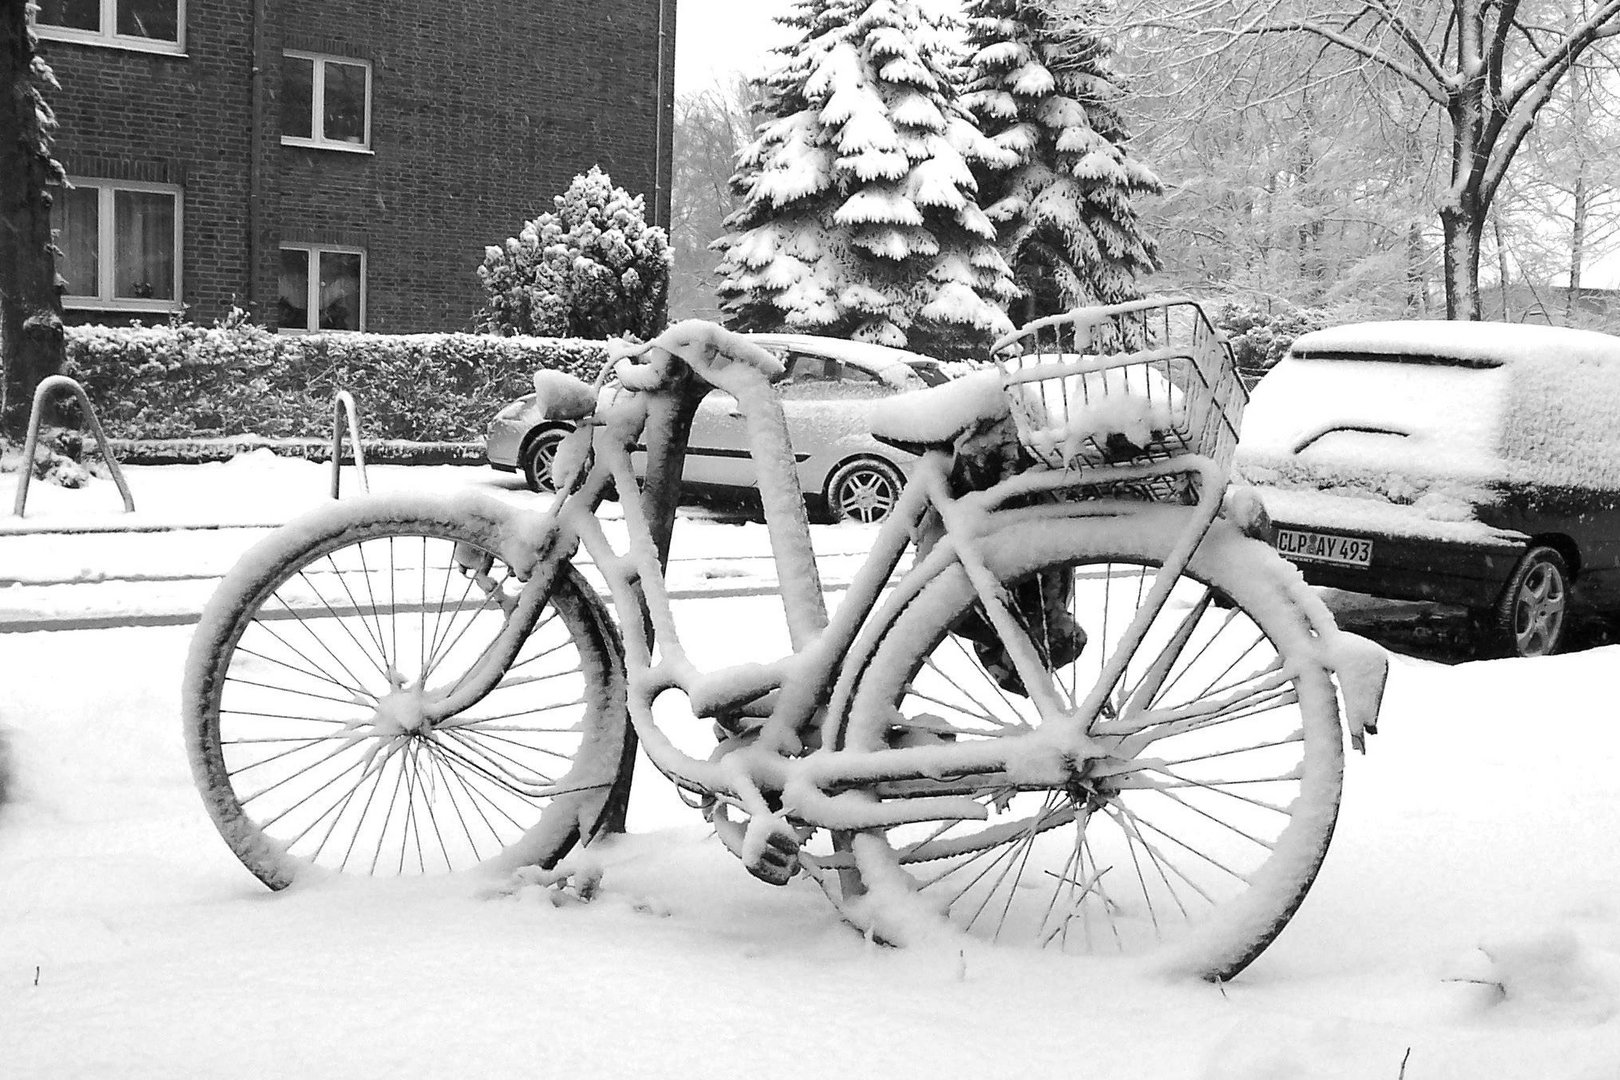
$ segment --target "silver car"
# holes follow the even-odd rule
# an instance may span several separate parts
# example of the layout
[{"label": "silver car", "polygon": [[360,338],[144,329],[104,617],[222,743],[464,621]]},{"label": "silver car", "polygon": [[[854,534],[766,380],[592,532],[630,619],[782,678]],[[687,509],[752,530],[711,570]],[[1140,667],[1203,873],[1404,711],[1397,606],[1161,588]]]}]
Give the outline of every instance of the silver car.
[{"label": "silver car", "polygon": [[[877,400],[943,379],[938,363],[898,349],[832,338],[786,334],[749,334],[747,338],[781,358],[787,370],[779,384],[802,489],[813,506],[832,520],[880,521],[892,510],[914,456],[876,440],[870,432],[869,413]],[[734,398],[716,389],[705,398],[694,417],[683,479],[686,486],[718,492],[743,492],[759,488],[754,464],[748,453],[743,421]],[[544,419],[531,394],[503,407],[489,426],[486,452],[490,464],[498,470],[523,473],[532,490],[551,490],[550,463],[569,425]]]}]

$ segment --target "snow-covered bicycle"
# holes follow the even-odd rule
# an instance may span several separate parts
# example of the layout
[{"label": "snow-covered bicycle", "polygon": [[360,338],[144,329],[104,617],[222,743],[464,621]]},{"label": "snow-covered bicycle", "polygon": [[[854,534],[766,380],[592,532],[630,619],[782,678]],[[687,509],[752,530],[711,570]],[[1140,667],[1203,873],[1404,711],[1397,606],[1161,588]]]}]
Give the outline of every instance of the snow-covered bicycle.
[{"label": "snow-covered bicycle", "polygon": [[[751,873],[777,884],[803,872],[867,933],[899,944],[955,926],[975,936],[1135,959],[1158,967],[1229,979],[1264,949],[1296,910],[1322,863],[1340,803],[1345,729],[1356,747],[1375,725],[1386,669],[1381,651],[1339,630],[1297,573],[1259,538],[1264,515],[1229,490],[1227,472],[1245,394],[1225,345],[1193,302],[1153,300],[1047,318],[1001,342],[999,368],[894,399],[873,418],[874,433],[919,454],[903,494],[830,617],[773,380],[783,369],[774,357],[710,323],[683,323],[617,359],[594,387],[555,373],[536,377],[551,414],[578,424],[553,463],[559,494],[548,510],[527,512],[483,495],[366,498],[332,505],[278,531],[234,568],[203,615],[185,678],[186,733],[196,778],[218,829],[243,863],[272,888],[321,872],[402,875],[554,864],[623,816],[635,745],[701,809]],[[711,387],[732,394],[747,420],[792,654],[699,671],[683,647],[665,576],[689,419]],[[583,550],[604,581],[619,621],[571,560]],[[595,513],[610,494],[623,502],[624,536]],[[631,455],[649,455],[639,484]]]}]

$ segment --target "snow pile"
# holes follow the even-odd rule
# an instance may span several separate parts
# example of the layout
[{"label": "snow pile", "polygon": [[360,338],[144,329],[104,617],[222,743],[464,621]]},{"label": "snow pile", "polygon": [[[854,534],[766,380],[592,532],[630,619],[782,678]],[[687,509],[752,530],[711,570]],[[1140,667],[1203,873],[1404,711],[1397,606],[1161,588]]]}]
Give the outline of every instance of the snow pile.
[{"label": "snow pile", "polygon": [[1602,1024],[1620,1015],[1620,953],[1612,948],[1618,942],[1596,943],[1567,923],[1530,933],[1493,938],[1454,956],[1441,967],[1441,981],[1454,986],[1461,1011],[1499,1024],[1530,1025],[1546,1022],[1587,1026]]},{"label": "snow pile", "polygon": [[[1030,451],[1056,467],[1080,461],[1095,463],[1120,460],[1161,444],[1171,432],[1184,428],[1186,414],[1184,394],[1158,369],[1144,362],[1099,368],[1095,360],[1063,355],[1031,354],[1006,360],[1008,391],[1023,441]],[[1082,365],[1098,369],[1074,371]]]},{"label": "snow pile", "polygon": [[871,431],[879,437],[914,444],[937,444],[946,442],[981,421],[993,420],[1006,414],[1008,405],[1001,374],[995,369],[975,371],[938,386],[885,399],[874,405],[870,415]]}]

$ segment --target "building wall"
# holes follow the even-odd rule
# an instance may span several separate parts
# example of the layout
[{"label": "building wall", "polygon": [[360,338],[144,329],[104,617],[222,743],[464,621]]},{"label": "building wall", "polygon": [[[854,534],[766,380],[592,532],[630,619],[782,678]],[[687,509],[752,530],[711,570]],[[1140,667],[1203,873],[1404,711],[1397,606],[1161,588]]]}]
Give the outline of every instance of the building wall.
[{"label": "building wall", "polygon": [[193,0],[188,7],[186,57],[138,52],[46,39],[39,48],[56,73],[62,88],[49,98],[59,123],[55,154],[70,175],[176,184],[182,188],[182,290],[184,301],[211,318],[247,292],[247,240],[245,212],[248,189],[250,72],[252,67],[250,4]]},{"label": "building wall", "polygon": [[[195,320],[215,319],[235,300],[250,300],[263,318],[274,320],[280,242],[331,243],[367,250],[367,329],[386,333],[465,329],[481,300],[475,273],[485,245],[499,243],[551,203],[575,174],[601,163],[619,185],[647,197],[649,218],[667,222],[675,0],[325,0],[189,0],[184,58],[49,41],[41,46],[58,72],[59,155],[71,173],[178,182],[184,187],[183,296]],[[373,69],[370,154],[280,145],[281,50],[298,49],[369,61]],[[665,6],[663,70],[658,51],[660,6]],[[258,88],[252,80],[255,38],[261,54]],[[663,123],[657,114],[659,74],[665,83]]]}]

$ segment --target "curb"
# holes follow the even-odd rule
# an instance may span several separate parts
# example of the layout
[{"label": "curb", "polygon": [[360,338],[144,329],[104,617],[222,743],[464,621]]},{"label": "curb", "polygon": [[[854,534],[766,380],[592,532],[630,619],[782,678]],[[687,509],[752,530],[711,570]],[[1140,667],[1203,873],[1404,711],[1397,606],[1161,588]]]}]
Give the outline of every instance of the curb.
[{"label": "curb", "polygon": [[[329,439],[266,439],[254,436],[224,438],[148,440],[109,439],[110,449],[121,464],[146,465],[197,464],[227,461],[241,454],[266,449],[279,456],[299,458],[317,462],[330,462],[333,442]],[[387,439],[361,439],[361,445],[367,464],[406,465],[486,465],[487,461],[483,442],[423,442]],[[344,460],[352,460],[352,455],[346,455]]]}]

